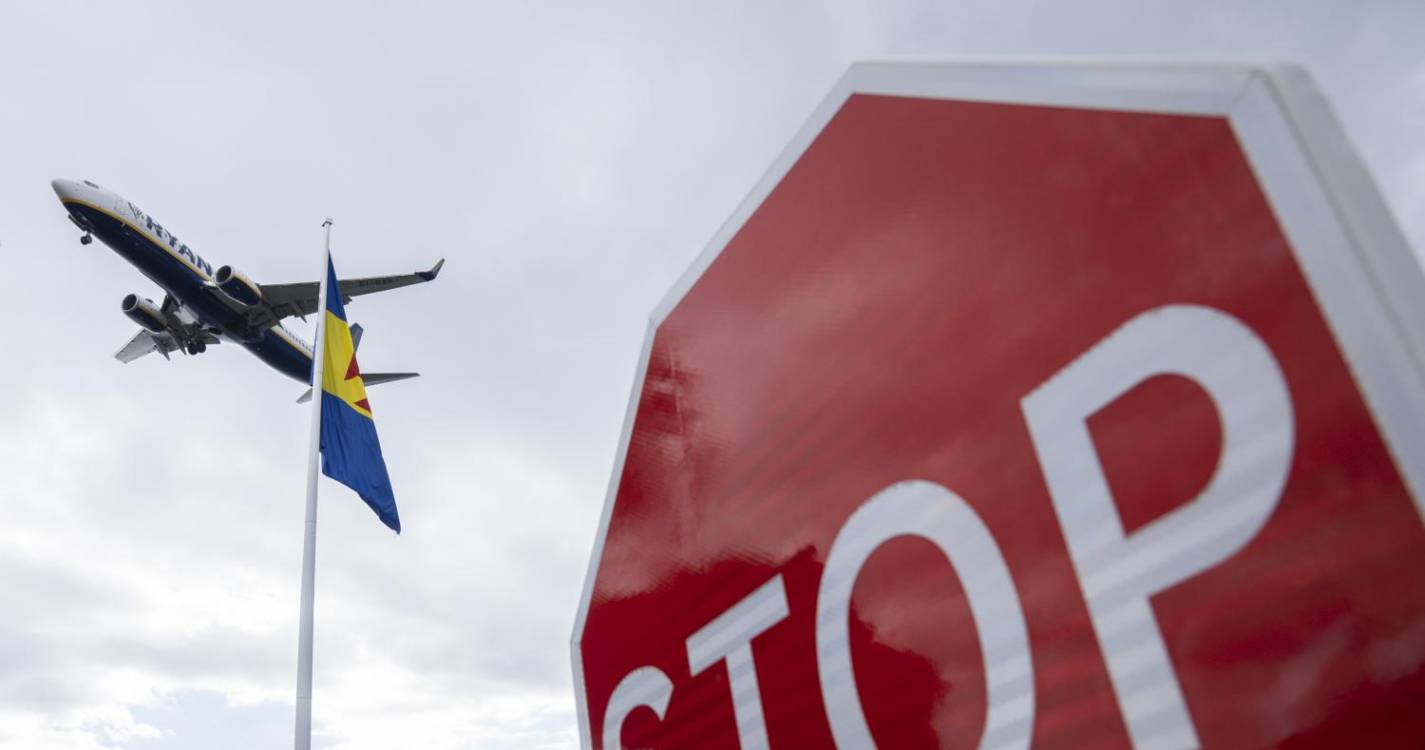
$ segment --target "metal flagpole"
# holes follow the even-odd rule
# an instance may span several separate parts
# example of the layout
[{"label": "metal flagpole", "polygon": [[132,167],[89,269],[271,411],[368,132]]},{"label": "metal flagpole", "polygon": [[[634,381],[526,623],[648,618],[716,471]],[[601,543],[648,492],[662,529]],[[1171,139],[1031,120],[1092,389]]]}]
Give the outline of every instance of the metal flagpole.
[{"label": "metal flagpole", "polygon": [[315,554],[320,435],[325,326],[328,270],[330,262],[330,239],[332,220],[328,217],[323,223],[325,238],[318,297],[316,333],[313,348],[312,389],[312,411],[302,568],[295,734],[294,750],[311,750],[311,713],[313,645]]}]

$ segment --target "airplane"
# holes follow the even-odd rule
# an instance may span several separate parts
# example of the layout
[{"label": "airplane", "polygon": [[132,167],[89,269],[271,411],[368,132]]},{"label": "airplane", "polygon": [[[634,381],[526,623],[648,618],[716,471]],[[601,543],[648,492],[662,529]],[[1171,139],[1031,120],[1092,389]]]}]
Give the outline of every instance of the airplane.
[{"label": "airplane", "polygon": [[[114,356],[125,364],[156,351],[167,360],[175,350],[194,356],[225,340],[241,345],[277,371],[310,386],[313,359],[312,348],[279,322],[286,317],[304,317],[317,311],[319,288],[318,281],[274,284],[257,284],[229,264],[216,268],[134,204],[88,180],[55,179],[50,184],[67,211],[69,220],[83,232],[79,242],[87,246],[97,237],[165,291],[161,304],[132,292],[121,299],[121,311],[141,328]],[[429,270],[396,275],[338,280],[344,304],[353,297],[433,281],[445,263],[443,258]],[[417,377],[419,373],[361,373],[367,386]],[[350,325],[354,345],[359,346],[362,330],[358,324]],[[299,401],[310,399],[310,389]]]}]

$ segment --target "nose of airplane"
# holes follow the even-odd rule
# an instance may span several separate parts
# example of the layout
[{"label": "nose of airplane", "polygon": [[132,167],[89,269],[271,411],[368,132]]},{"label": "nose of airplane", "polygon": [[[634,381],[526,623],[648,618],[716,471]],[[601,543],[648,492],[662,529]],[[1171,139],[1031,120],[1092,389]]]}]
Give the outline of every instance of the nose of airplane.
[{"label": "nose of airplane", "polygon": [[61,200],[65,200],[74,197],[78,191],[76,181],[64,179],[53,179],[51,183],[52,188],[56,194]]}]

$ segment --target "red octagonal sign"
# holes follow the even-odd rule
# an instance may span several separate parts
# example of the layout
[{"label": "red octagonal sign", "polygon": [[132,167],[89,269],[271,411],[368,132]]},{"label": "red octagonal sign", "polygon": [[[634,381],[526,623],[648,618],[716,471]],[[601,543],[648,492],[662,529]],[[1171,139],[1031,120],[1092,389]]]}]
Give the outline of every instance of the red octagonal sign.
[{"label": "red octagonal sign", "polygon": [[1425,287],[1419,269],[1324,103],[1301,73],[1285,68],[908,65],[854,66],[653,318],[574,634],[574,670],[585,746],[609,748],[1113,747],[1425,747],[1425,535],[1420,502],[1425,472]]}]

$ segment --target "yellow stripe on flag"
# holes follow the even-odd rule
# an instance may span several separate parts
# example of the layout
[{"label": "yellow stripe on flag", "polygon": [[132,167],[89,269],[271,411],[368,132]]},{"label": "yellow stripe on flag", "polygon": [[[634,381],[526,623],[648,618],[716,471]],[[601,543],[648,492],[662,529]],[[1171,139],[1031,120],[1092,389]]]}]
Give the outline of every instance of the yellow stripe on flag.
[{"label": "yellow stripe on flag", "polygon": [[323,378],[322,387],[324,392],[342,400],[359,413],[369,418],[372,414],[357,363],[353,341],[347,323],[329,311],[324,311],[325,316]]}]

